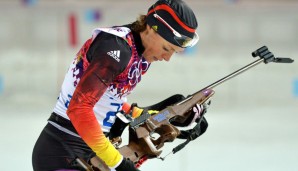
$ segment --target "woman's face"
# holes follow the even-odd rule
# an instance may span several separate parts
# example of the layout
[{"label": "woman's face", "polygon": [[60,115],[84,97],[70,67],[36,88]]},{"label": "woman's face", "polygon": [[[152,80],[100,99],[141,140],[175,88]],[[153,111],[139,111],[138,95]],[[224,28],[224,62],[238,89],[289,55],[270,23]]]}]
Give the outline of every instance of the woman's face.
[{"label": "woman's face", "polygon": [[183,51],[185,49],[180,47],[179,47],[167,41],[163,38],[157,33],[149,26],[147,24],[147,29],[143,32],[141,34],[142,42],[145,49],[143,53],[144,58],[149,62],[160,61],[164,61],[162,60],[169,61],[173,53],[178,53]]}]

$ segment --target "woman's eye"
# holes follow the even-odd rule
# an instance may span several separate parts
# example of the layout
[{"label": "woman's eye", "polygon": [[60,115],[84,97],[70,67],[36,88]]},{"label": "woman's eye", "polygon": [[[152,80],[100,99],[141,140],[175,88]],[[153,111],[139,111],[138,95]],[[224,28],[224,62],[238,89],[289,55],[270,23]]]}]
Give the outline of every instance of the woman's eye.
[{"label": "woman's eye", "polygon": [[166,48],[164,47],[163,46],[163,50],[167,51],[168,52],[170,51]]}]

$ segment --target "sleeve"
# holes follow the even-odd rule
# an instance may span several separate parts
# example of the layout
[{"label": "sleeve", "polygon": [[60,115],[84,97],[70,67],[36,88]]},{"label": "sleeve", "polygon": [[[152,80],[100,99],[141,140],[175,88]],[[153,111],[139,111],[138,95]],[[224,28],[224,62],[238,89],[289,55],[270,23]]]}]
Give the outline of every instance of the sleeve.
[{"label": "sleeve", "polygon": [[[67,113],[73,125],[81,137],[86,143],[96,154],[99,157],[111,168],[113,168],[120,164],[122,160],[122,155],[119,153],[105,136],[94,114],[93,108],[96,103],[101,97],[106,90],[108,85],[110,84],[117,75],[123,71],[128,63],[131,56],[131,52],[127,43],[121,38],[103,32],[102,34],[98,35],[87,52],[90,63],[88,67],[82,76],[80,81],[76,88],[68,108]],[[111,56],[109,52],[119,50],[119,60],[116,60],[115,57]]]}]

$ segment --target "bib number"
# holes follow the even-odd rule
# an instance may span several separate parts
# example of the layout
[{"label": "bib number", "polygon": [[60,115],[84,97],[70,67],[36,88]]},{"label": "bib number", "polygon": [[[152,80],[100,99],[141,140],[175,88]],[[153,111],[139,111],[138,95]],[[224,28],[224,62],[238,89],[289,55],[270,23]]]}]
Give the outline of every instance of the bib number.
[{"label": "bib number", "polygon": [[108,127],[112,127],[113,123],[114,123],[111,119],[111,118],[115,118],[116,116],[116,114],[119,110],[122,104],[116,103],[111,103],[111,107],[112,106],[116,107],[116,110],[115,111],[111,111],[107,112],[105,119],[103,121],[103,125]]}]

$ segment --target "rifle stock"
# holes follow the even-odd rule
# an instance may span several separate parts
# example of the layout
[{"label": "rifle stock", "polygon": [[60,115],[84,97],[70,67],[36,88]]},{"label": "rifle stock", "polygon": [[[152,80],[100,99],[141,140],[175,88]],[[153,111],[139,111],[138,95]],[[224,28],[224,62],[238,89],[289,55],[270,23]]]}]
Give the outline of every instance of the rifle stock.
[{"label": "rifle stock", "polygon": [[[210,89],[206,89],[201,91],[197,92],[183,100],[179,102],[167,107],[156,114],[146,117],[136,125],[132,126],[132,123],[129,127],[129,143],[123,146],[118,149],[122,155],[128,158],[132,161],[136,163],[144,157],[149,159],[158,157],[162,152],[161,148],[163,147],[165,142],[173,142],[181,132],[170,122],[174,121],[177,122],[182,123],[187,120],[188,117],[190,117],[190,110],[197,104],[204,104],[214,93],[214,91]],[[153,134],[157,134],[160,136],[157,138],[151,137]]]}]

